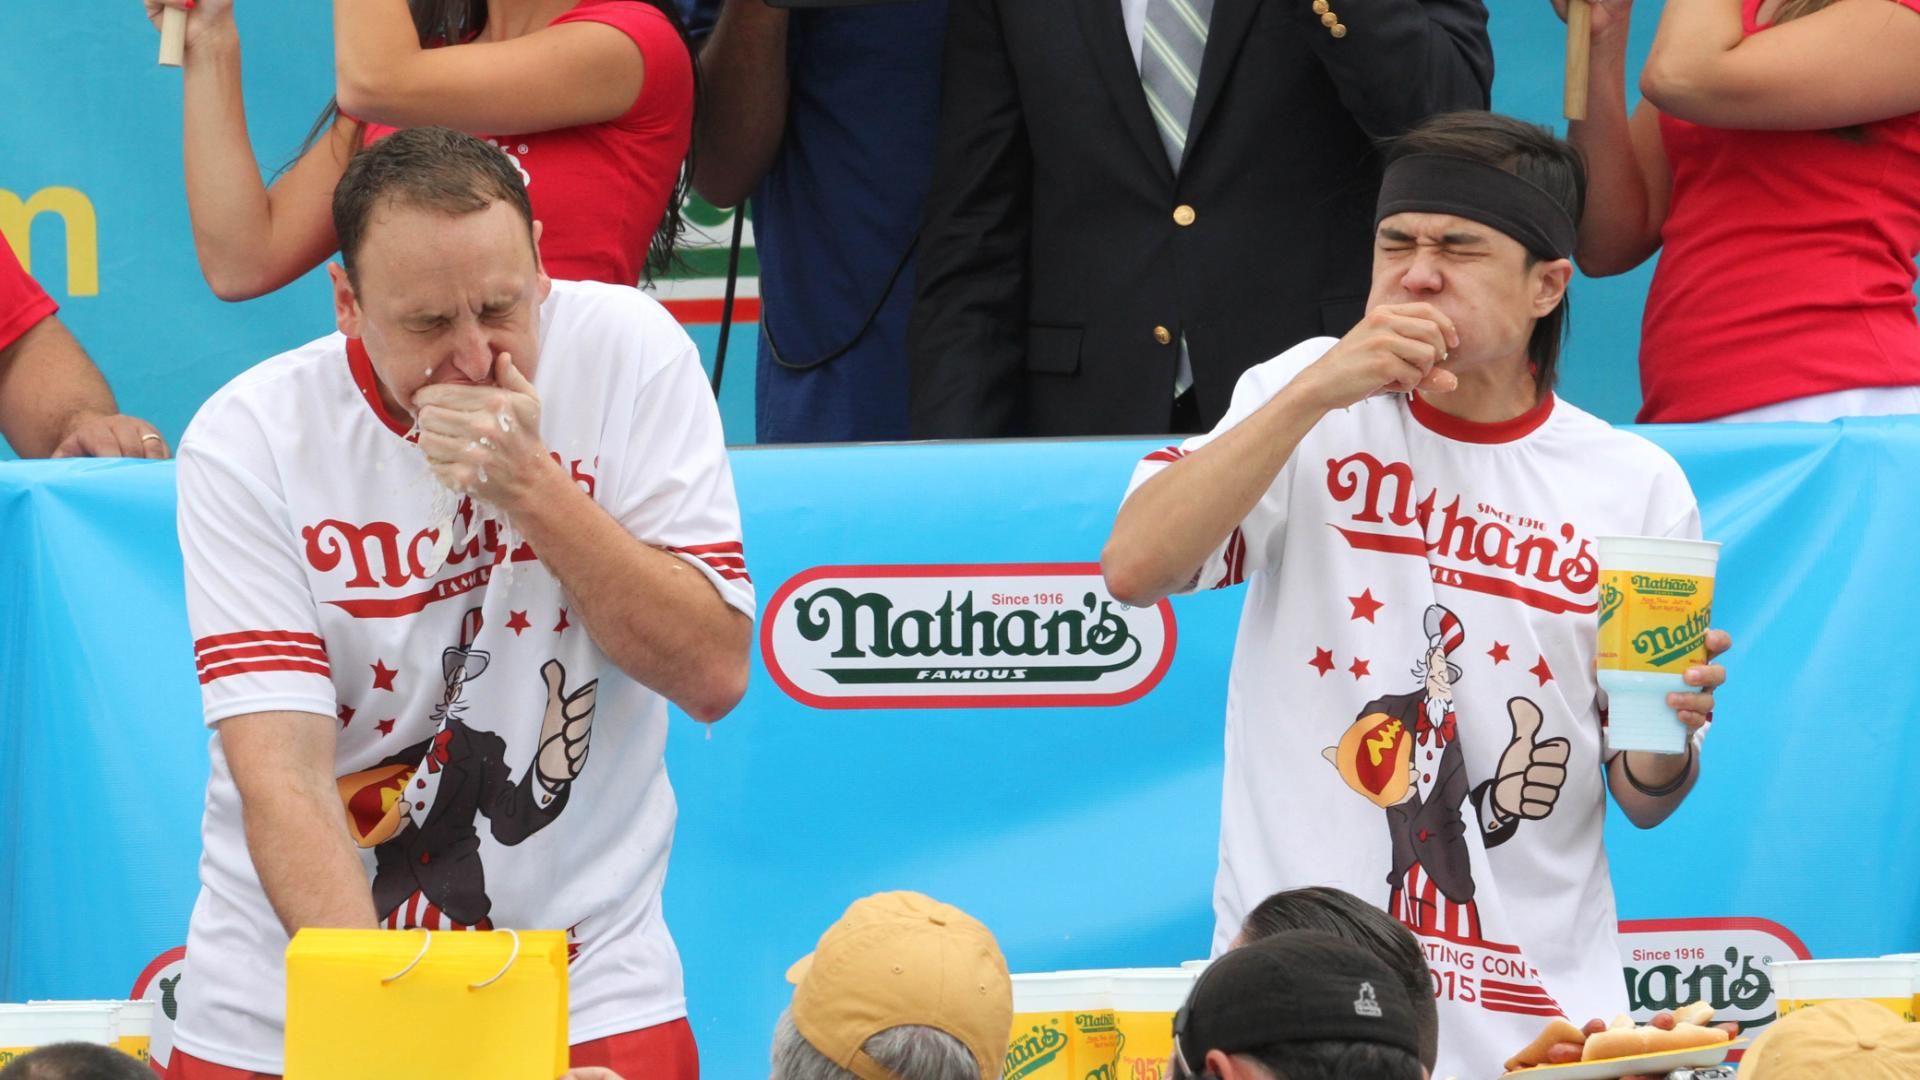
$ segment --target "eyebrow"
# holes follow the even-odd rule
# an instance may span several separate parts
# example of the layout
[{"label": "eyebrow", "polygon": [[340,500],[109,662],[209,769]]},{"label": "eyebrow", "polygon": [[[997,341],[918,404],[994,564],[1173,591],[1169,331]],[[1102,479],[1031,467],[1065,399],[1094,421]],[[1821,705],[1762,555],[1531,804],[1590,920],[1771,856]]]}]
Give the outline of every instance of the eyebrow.
[{"label": "eyebrow", "polygon": [[[1440,246],[1455,247],[1469,246],[1487,242],[1486,238],[1479,234],[1468,232],[1450,232],[1442,235],[1439,239]],[[1397,243],[1418,243],[1415,237],[1398,229],[1383,227],[1378,232],[1379,239]]]}]

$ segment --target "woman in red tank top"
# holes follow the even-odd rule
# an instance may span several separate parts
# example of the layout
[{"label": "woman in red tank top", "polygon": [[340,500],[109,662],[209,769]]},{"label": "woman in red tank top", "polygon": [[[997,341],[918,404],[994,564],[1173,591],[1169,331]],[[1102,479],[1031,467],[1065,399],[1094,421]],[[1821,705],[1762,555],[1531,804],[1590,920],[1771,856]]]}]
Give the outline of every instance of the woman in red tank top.
[{"label": "woman in red tank top", "polygon": [[1647,298],[1641,341],[1642,421],[1829,419],[1843,415],[1920,413],[1920,324],[1915,320],[1915,257],[1920,244],[1920,0],[1668,0],[1640,85],[1645,98],[1628,117],[1625,79],[1629,0],[1593,0],[1593,41],[1588,120],[1570,123],[1570,139],[1588,157],[1590,186],[1576,259],[1583,272],[1596,277],[1626,272],[1662,252]]},{"label": "woman in red tank top", "polygon": [[554,277],[635,284],[664,264],[678,229],[694,102],[694,67],[672,0],[334,0],[336,94],[299,157],[269,186],[262,180],[246,128],[233,0],[145,0],[155,21],[163,6],[189,8],[183,92],[186,186],[196,248],[207,281],[222,299],[243,300],[274,291],[318,265],[337,249],[331,218],[331,194],[354,150],[400,126],[444,125],[488,138],[515,160],[526,182],[535,217],[545,223],[540,249],[546,270]]}]

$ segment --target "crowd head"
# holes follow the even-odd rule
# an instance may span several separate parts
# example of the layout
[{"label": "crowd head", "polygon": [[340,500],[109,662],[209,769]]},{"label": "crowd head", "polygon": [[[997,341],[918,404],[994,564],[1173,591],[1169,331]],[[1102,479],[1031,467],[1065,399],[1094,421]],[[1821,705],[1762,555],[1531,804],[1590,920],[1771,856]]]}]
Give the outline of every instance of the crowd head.
[{"label": "crowd head", "polygon": [[1741,1080],[1893,1080],[1920,1075],[1920,1028],[1872,1001],[1841,1000],[1789,1013],[1774,1023],[1745,1051],[1740,1068]]},{"label": "crowd head", "polygon": [[815,951],[794,964],[787,975],[794,988],[791,1004],[777,1022],[772,1053],[771,1080],[993,1080],[999,1076],[1012,1024],[1012,993],[1006,963],[991,932],[965,912],[917,893],[894,891],[857,900],[822,936]]},{"label": "crowd head", "polygon": [[17,1058],[0,1071],[0,1080],[153,1080],[153,1073],[131,1055],[112,1047],[87,1042],[65,1042],[45,1046]]},{"label": "crowd head", "polygon": [[1413,1005],[1397,975],[1366,949],[1328,933],[1301,929],[1258,941],[1227,952],[1201,974],[1174,1022],[1176,1056],[1190,1076],[1229,1080],[1422,1080]]}]

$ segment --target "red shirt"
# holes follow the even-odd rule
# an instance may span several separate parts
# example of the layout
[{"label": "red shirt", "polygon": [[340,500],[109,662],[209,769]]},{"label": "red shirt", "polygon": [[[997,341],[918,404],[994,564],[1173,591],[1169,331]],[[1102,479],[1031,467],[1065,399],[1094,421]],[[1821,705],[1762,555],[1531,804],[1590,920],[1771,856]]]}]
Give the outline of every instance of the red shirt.
[{"label": "red shirt", "polygon": [[[1864,125],[1863,136],[1822,131],[1746,131],[1703,127],[1662,114],[1659,123],[1673,178],[1670,209],[1662,230],[1662,249],[1645,308],[1641,348],[1642,422],[1693,422],[1797,398],[1847,389],[1920,385],[1920,328],[1915,315],[1915,254],[1920,251],[1920,113]],[[1747,34],[1764,31],[1753,18],[1761,0],[1743,0]],[[1920,0],[1891,0],[1918,12]]]},{"label": "red shirt", "polygon": [[[626,33],[641,51],[645,69],[643,89],[625,114],[609,122],[489,139],[508,153],[522,171],[536,220],[545,223],[540,249],[545,268],[552,277],[635,285],[643,275],[647,251],[681,170],[691,139],[693,96],[692,59],[664,12],[638,0],[584,0],[549,25],[580,21],[602,22]],[[368,145],[397,129],[368,123],[364,138]]]},{"label": "red shirt", "polygon": [[56,305],[20,265],[10,245],[0,241],[0,351],[8,348],[31,328],[57,310]]}]

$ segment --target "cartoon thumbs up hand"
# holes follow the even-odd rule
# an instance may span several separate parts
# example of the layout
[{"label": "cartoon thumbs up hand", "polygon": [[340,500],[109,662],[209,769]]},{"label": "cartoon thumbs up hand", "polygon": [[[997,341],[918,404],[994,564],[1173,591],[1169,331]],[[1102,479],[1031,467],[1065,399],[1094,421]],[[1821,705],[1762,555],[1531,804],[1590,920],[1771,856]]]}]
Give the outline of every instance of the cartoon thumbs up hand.
[{"label": "cartoon thumbs up hand", "polygon": [[556,793],[578,776],[586,761],[597,690],[597,679],[569,694],[565,690],[565,670],[558,660],[549,660],[540,669],[548,691],[548,701],[543,721],[535,767],[541,784],[551,793]]},{"label": "cartoon thumbs up hand", "polygon": [[1508,707],[1514,730],[1513,740],[1502,754],[1492,787],[1491,800],[1494,811],[1501,819],[1542,819],[1549,815],[1565,782],[1570,745],[1566,738],[1538,739],[1543,717],[1540,708],[1528,699],[1517,697],[1509,700]]}]

